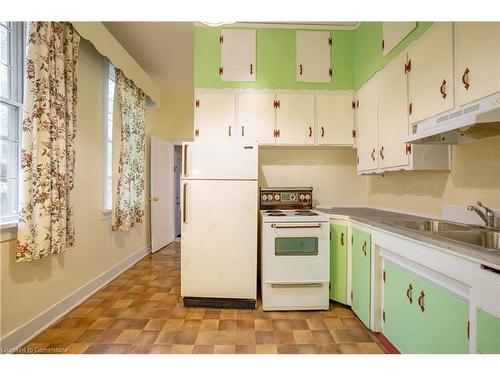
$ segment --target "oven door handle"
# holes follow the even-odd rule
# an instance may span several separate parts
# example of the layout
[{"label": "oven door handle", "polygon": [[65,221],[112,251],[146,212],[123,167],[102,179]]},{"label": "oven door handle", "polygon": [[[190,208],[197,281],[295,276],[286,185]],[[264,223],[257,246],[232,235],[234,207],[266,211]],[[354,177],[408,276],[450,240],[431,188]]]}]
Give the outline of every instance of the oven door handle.
[{"label": "oven door handle", "polygon": [[325,283],[319,282],[306,282],[302,283],[270,283],[272,289],[273,288],[312,288],[323,287]]},{"label": "oven door handle", "polygon": [[295,225],[283,225],[271,224],[271,227],[277,229],[304,229],[317,228],[321,228],[321,224],[305,225],[299,225],[293,226]]}]

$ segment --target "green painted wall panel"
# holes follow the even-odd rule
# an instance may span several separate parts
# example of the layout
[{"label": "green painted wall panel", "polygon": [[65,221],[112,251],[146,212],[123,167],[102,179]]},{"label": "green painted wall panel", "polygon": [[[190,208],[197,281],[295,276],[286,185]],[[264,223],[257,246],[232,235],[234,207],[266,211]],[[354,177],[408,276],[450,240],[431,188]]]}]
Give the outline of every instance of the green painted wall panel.
[{"label": "green painted wall panel", "polygon": [[257,61],[256,68],[256,82],[222,82],[218,72],[220,64],[220,51],[219,36],[222,28],[196,27],[194,33],[194,53],[195,51],[194,76],[195,88],[225,88],[288,89],[352,89],[354,84],[354,31],[337,30],[331,31],[333,42],[331,50],[331,58],[333,69],[332,83],[302,83],[296,82],[295,57],[295,41],[296,29],[279,29],[263,28],[257,29],[256,54]]},{"label": "green painted wall panel", "polygon": [[481,310],[477,310],[477,349],[478,353],[485,354],[500,354],[500,319],[497,318]]},{"label": "green painted wall panel", "polygon": [[382,55],[381,43],[383,36],[382,22],[362,22],[355,32],[355,78],[354,87],[356,90],[372,76],[378,71],[384,68],[386,64],[400,53],[413,41],[422,35],[432,24],[432,22],[418,22],[416,28],[399,44],[389,53],[385,56]]},{"label": "green painted wall panel", "polygon": [[330,299],[345,304],[347,303],[347,225],[331,224],[330,227],[331,236],[330,247],[330,281],[331,285],[330,294]]}]

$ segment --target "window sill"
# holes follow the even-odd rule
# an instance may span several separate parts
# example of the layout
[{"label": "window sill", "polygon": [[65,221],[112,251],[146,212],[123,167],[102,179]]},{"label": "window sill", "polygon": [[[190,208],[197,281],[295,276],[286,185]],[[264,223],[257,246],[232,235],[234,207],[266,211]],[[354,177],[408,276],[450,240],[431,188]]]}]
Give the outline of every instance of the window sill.
[{"label": "window sill", "polygon": [[12,240],[17,238],[17,227],[18,225],[17,220],[13,220],[15,221],[4,222],[0,224],[0,242],[2,242]]}]

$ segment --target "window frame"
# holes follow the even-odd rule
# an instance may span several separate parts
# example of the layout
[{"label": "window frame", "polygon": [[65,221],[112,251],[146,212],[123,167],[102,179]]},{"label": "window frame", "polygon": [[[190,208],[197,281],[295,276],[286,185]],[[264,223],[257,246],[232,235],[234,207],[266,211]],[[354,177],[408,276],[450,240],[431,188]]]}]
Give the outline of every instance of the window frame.
[{"label": "window frame", "polygon": [[[17,226],[21,199],[20,190],[21,192],[20,163],[21,134],[24,105],[24,101],[26,58],[27,22],[7,22],[7,25],[0,24],[0,27],[6,27],[9,31],[9,66],[10,72],[9,76],[10,82],[10,86],[8,89],[8,97],[0,96],[0,102],[16,109],[17,109],[17,125],[17,138],[8,137],[0,137],[4,141],[17,143],[17,159],[15,162],[17,170],[17,177],[13,178],[8,176],[0,178],[1,182],[8,182],[12,180],[17,180],[17,190],[16,194],[17,202],[15,202],[16,210],[15,214],[3,216],[0,215],[0,222],[1,228],[11,228]],[[14,164],[9,162],[8,166]]]},{"label": "window frame", "polygon": [[[115,74],[115,68],[111,62],[107,59],[105,67],[104,93],[103,130],[103,178],[102,211],[104,215],[110,215],[112,210],[113,191],[112,187],[113,175],[113,168],[112,159],[113,151],[112,147],[113,143],[113,134],[114,102],[116,95],[115,91],[113,93],[113,99],[110,100],[109,84],[111,79],[113,82],[113,90],[116,89]],[[111,183],[111,187],[109,197],[107,194],[110,181]],[[110,111],[111,113],[111,121],[110,118]],[[111,160],[108,159],[111,155]]]}]

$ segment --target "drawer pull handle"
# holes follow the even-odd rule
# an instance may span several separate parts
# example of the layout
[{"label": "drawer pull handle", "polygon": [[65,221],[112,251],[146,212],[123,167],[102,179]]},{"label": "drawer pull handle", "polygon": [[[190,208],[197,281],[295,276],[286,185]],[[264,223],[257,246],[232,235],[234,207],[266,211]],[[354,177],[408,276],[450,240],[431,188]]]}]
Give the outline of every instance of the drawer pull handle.
[{"label": "drawer pull handle", "polygon": [[322,125],[321,130],[321,137],[323,138],[325,133],[324,128]]},{"label": "drawer pull handle", "polygon": [[303,65],[301,64],[299,64],[299,74],[302,75],[303,73]]},{"label": "drawer pull handle", "polygon": [[446,81],[444,78],[443,80],[440,87],[440,92],[443,99],[446,99],[447,95],[446,92],[445,88],[446,90]]},{"label": "drawer pull handle", "polygon": [[374,162],[375,160],[375,149],[373,149],[371,153],[371,157]]},{"label": "drawer pull handle", "polygon": [[471,71],[467,68],[466,68],[462,76],[462,83],[467,91],[470,85],[469,81],[469,77],[468,75],[470,72]]},{"label": "drawer pull handle", "polygon": [[317,287],[321,287],[324,285],[321,283],[286,283],[288,284],[271,283],[271,287],[274,288],[306,288]]},{"label": "drawer pull handle", "polygon": [[343,247],[344,243],[344,233],[341,233],[340,239],[340,243]]},{"label": "drawer pull handle", "polygon": [[367,243],[365,240],[361,248],[361,249],[366,257],[367,254],[367,249],[366,251]]},{"label": "drawer pull handle", "polygon": [[384,159],[384,147],[380,147],[382,148],[380,149],[379,154],[382,160]]},{"label": "drawer pull handle", "polygon": [[424,302],[425,294],[423,290],[422,290],[418,299],[418,303],[421,310],[423,312],[425,311]]},{"label": "drawer pull handle", "polygon": [[413,288],[411,283],[410,283],[407,289],[406,294],[410,304],[412,304],[413,300],[412,296],[412,292]]},{"label": "drawer pull handle", "polygon": [[312,127],[310,126],[308,127],[309,131],[309,137],[312,137]]}]

